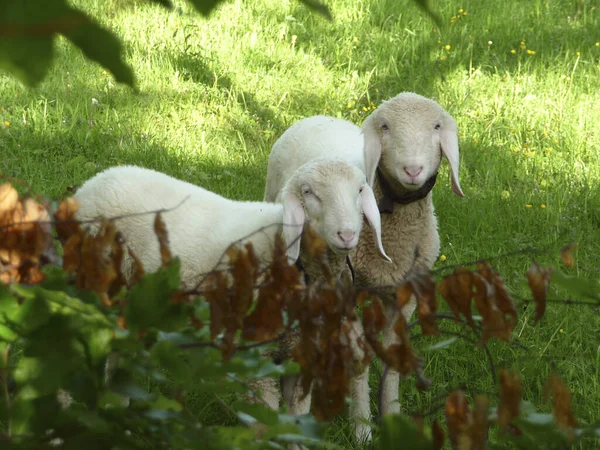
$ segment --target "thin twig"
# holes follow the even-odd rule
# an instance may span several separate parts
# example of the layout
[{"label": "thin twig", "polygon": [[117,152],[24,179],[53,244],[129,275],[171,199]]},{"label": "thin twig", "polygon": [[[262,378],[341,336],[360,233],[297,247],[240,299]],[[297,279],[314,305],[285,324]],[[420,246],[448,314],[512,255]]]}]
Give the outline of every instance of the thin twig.
[{"label": "thin twig", "polygon": [[0,226],[0,231],[18,226],[32,224],[47,224],[51,225],[62,224],[81,224],[98,223],[103,220],[114,221],[127,218],[161,213],[170,212],[180,207],[184,202],[188,200],[190,196],[186,196],[176,205],[172,207],[136,213],[132,213],[102,218],[102,217],[93,219],[79,220],[56,220],[44,221],[36,220],[16,222],[10,223]]}]

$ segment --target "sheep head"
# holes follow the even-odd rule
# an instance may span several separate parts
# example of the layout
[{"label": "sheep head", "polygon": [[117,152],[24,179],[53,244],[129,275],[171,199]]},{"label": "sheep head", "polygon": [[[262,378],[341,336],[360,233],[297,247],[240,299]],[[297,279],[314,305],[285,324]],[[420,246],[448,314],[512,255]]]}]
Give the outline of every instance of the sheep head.
[{"label": "sheep head", "polygon": [[459,183],[459,153],[456,121],[436,102],[414,93],[404,92],[389,100],[382,103],[377,109],[363,124],[365,167],[369,183],[373,183],[377,166],[388,179],[396,181],[398,186],[407,191],[418,190],[433,176],[438,172],[442,153],[449,162],[451,177],[452,190],[459,196],[464,196]]},{"label": "sheep head", "polygon": [[295,211],[295,222],[298,223],[298,205],[302,205],[304,216],[303,220],[309,222],[320,237],[324,239],[334,253],[345,255],[357,246],[363,222],[363,212],[373,232],[377,248],[382,259],[391,262],[385,252],[381,243],[381,224],[379,214],[373,192],[366,180],[365,174],[358,168],[341,160],[325,158],[315,160],[301,166],[288,181],[281,193],[281,199],[284,205],[284,238],[286,227],[286,215],[285,211]]}]

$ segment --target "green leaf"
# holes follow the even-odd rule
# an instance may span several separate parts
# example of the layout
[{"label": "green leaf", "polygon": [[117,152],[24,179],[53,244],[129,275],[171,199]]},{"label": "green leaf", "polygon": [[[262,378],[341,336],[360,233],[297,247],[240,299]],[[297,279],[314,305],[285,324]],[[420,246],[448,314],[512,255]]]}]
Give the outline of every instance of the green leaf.
[{"label": "green leaf", "polygon": [[161,395],[152,403],[151,407],[154,409],[161,410],[182,411],[182,405],[178,402],[176,400],[170,399]]},{"label": "green leaf", "polygon": [[68,274],[62,270],[62,268],[57,266],[51,265],[47,265],[42,268],[42,270],[46,277],[39,286],[45,289],[56,291],[64,291],[67,289],[68,281]]},{"label": "green leaf", "polygon": [[594,280],[590,280],[578,277],[569,276],[557,269],[552,272],[551,282],[565,288],[569,293],[589,299],[600,301],[600,284]]},{"label": "green leaf", "polygon": [[208,16],[220,3],[224,2],[224,0],[189,0],[198,12],[199,11],[202,15]]},{"label": "green leaf", "polygon": [[185,363],[182,357],[183,351],[180,349],[170,341],[160,341],[151,348],[151,359],[155,364],[168,372],[174,380],[175,382],[184,383],[188,382],[190,377],[190,369],[189,365]]},{"label": "green leaf", "polygon": [[40,37],[36,39],[30,38],[0,38],[0,67],[14,76],[25,84],[31,87],[37,86],[44,78],[47,74],[54,55],[53,40],[51,37]]},{"label": "green leaf", "polygon": [[436,25],[441,26],[442,22],[441,18],[434,8],[431,0],[414,0],[418,6],[428,14],[436,24]]},{"label": "green leaf", "polygon": [[33,433],[42,436],[50,428],[59,426],[64,419],[61,409],[56,399],[56,391],[54,393],[32,399],[26,399],[20,396],[16,397],[11,409],[11,430],[14,435],[22,435],[28,433]]},{"label": "green leaf", "polygon": [[[251,404],[246,402],[238,401],[232,404],[232,406],[238,413],[243,413],[253,418],[259,422],[272,427],[278,423],[278,415],[276,411],[261,403]],[[242,415],[239,417],[244,420]],[[296,430],[300,430],[297,426]]]},{"label": "green leaf", "polygon": [[15,322],[21,308],[16,299],[12,296],[10,294],[6,286],[0,283],[0,340],[11,342],[15,340],[18,336],[18,328]]},{"label": "green leaf", "polygon": [[101,27],[82,13],[72,8],[69,12],[69,19],[73,21],[74,26],[67,29],[62,34],[83,51],[86,57],[97,62],[110,71],[117,81],[133,87],[135,83],[133,72],[130,66],[124,62],[122,44],[116,36],[107,30]]},{"label": "green leaf", "polygon": [[387,450],[398,447],[398,443],[402,443],[403,448],[409,448],[412,450],[430,450],[432,447],[432,442],[419,434],[416,424],[410,422],[404,417],[398,414],[386,415],[383,418],[379,438],[375,444],[375,448],[379,450]]},{"label": "green leaf", "polygon": [[320,14],[329,20],[333,20],[333,18],[330,9],[324,4],[316,0],[300,0],[300,2],[307,6],[310,9]]},{"label": "green leaf", "polygon": [[75,331],[71,329],[68,318],[64,316],[54,315],[43,326],[38,328],[30,334],[23,347],[23,356],[18,360],[14,375],[15,380],[22,388],[20,395],[27,398],[36,398],[54,393],[67,383],[66,377],[75,369],[83,366],[83,358],[76,337]]},{"label": "green leaf", "polygon": [[148,1],[159,4],[160,5],[168,9],[173,9],[173,5],[171,1],[169,0],[148,0]]},{"label": "green leaf", "polygon": [[43,326],[50,318],[51,311],[47,301],[44,298],[37,295],[36,291],[17,285],[11,285],[10,288],[15,294],[24,299],[18,310],[14,310],[15,315],[8,319],[19,329],[19,334],[26,335],[32,332],[39,327]]},{"label": "green leaf", "polygon": [[322,431],[324,427],[318,423],[313,415],[302,415],[280,414],[279,417],[279,422],[282,424],[293,424],[299,427],[302,435],[309,438],[315,439],[319,439]]},{"label": "green leaf", "polygon": [[168,300],[179,286],[180,282],[180,261],[176,257],[166,269],[161,268],[157,272],[145,275],[139,283],[133,286],[129,293],[125,313],[127,328],[133,332],[145,330],[151,327],[155,327],[166,331],[175,330],[186,324],[187,317],[184,313],[184,304],[173,304]]}]

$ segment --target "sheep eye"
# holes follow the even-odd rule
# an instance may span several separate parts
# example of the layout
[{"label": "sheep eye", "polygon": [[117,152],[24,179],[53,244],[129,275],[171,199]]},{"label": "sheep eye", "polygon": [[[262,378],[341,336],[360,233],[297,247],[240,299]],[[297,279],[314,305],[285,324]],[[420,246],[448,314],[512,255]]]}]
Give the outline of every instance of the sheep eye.
[{"label": "sheep eye", "polygon": [[388,125],[384,123],[384,124],[381,125],[381,129],[384,131],[388,131],[389,130],[389,126]]},{"label": "sheep eye", "polygon": [[439,123],[435,125],[434,129],[436,130],[440,130],[441,126],[441,124]]},{"label": "sheep eye", "polygon": [[363,191],[363,187],[361,187],[360,186],[359,193],[362,193]]},{"label": "sheep eye", "polygon": [[310,189],[311,188],[303,188],[302,192],[304,196],[305,195],[310,195],[312,193]]}]

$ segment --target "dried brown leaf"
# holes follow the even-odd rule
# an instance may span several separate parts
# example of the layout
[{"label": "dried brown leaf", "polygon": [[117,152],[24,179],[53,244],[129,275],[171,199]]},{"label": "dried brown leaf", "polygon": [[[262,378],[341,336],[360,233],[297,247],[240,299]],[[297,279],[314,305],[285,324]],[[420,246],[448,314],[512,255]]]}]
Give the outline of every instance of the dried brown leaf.
[{"label": "dried brown leaf", "polygon": [[163,220],[160,212],[158,212],[155,217],[154,226],[154,230],[159,242],[160,253],[161,257],[161,263],[162,267],[167,267],[173,258],[169,246],[169,242],[167,230],[165,224]]},{"label": "dried brown leaf", "polygon": [[455,272],[445,277],[438,286],[438,290],[451,309],[457,321],[461,313],[464,316],[470,326],[475,329],[475,324],[473,320],[471,308],[471,303],[473,296],[473,276],[471,272],[462,268],[457,268]]},{"label": "dried brown leaf", "polygon": [[472,280],[475,287],[475,304],[482,317],[482,333],[480,344],[484,344],[489,338],[494,337],[508,341],[517,323],[517,315],[516,308],[506,288],[502,279],[491,267],[487,262],[482,262],[477,264],[477,272],[472,272]]},{"label": "dried brown leaf", "polygon": [[445,433],[438,421],[439,420],[434,420],[432,427],[433,446],[433,450],[442,450],[445,440]]},{"label": "dried brown leaf", "polygon": [[398,308],[401,310],[409,303],[413,294],[413,286],[410,282],[406,282],[406,281],[397,286],[396,291],[396,299]]},{"label": "dried brown leaf", "polygon": [[485,450],[488,437],[488,429],[489,425],[488,423],[489,401],[486,396],[479,396],[475,398],[471,422],[469,429],[469,434],[471,442],[471,450]]},{"label": "dried brown leaf", "polygon": [[221,272],[216,271],[209,274],[205,282],[204,296],[210,307],[210,333],[213,340],[218,336],[225,327],[226,320],[230,314],[230,306],[228,300],[228,284],[227,277]]},{"label": "dried brown leaf", "polygon": [[17,191],[8,183],[0,186],[0,282],[7,283],[39,283],[45,278],[40,268],[43,262],[54,259],[55,252],[52,246],[51,226],[48,213],[44,207],[30,197],[20,201]]},{"label": "dried brown leaf", "polygon": [[57,209],[54,213],[55,227],[58,238],[63,243],[68,240],[71,236],[81,234],[81,230],[80,225],[76,218],[76,213],[78,210],[80,205],[74,197],[69,197],[60,203]]},{"label": "dried brown leaf", "polygon": [[413,287],[413,291],[417,299],[417,309],[418,319],[424,335],[438,335],[440,334],[436,321],[435,315],[438,309],[438,302],[436,290],[436,285],[435,281],[429,272],[422,271],[409,279]]},{"label": "dried brown leaf", "polygon": [[545,312],[547,303],[546,298],[550,279],[553,270],[549,268],[543,268],[533,261],[531,268],[526,273],[527,280],[532,293],[535,307],[535,321],[538,322],[543,316]]},{"label": "dried brown leaf", "polygon": [[0,186],[0,216],[15,209],[19,199],[18,193],[14,187],[9,183],[5,183]]},{"label": "dried brown leaf", "polygon": [[132,262],[132,266],[131,273],[129,281],[130,286],[134,285],[140,282],[145,273],[143,266],[140,259],[137,256],[131,249],[132,248],[127,247],[128,254]]},{"label": "dried brown leaf", "polygon": [[470,440],[468,434],[470,410],[465,396],[463,391],[457,390],[449,395],[446,399],[445,406],[445,413],[449,437],[453,449],[471,449]]},{"label": "dried brown leaf", "polygon": [[545,386],[545,397],[547,397],[550,392],[552,396],[553,415],[558,426],[570,432],[571,439],[573,437],[572,430],[578,426],[574,416],[572,408],[571,392],[562,382],[555,373],[552,373]]},{"label": "dried brown leaf", "polygon": [[513,371],[511,372],[504,369],[499,370],[500,382],[500,402],[498,408],[498,424],[501,430],[506,430],[510,426],[513,419],[519,417],[522,392],[522,387],[520,379],[517,373]]},{"label": "dried brown leaf", "polygon": [[572,243],[562,248],[560,252],[561,254],[562,263],[569,267],[574,267],[575,261],[574,263],[574,258],[572,252],[573,252],[577,249],[578,245],[576,243]]}]

